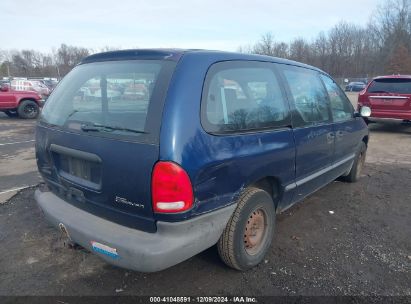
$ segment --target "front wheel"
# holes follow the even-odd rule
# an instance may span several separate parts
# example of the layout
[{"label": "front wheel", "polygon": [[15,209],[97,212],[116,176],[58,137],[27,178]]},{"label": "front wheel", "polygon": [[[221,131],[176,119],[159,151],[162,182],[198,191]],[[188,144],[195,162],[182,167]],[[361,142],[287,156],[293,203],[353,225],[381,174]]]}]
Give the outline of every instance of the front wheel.
[{"label": "front wheel", "polygon": [[27,119],[32,119],[37,118],[37,117],[39,114],[39,107],[37,103],[31,100],[23,100],[20,104],[17,110],[17,112],[20,118]]},{"label": "front wheel", "polygon": [[230,219],[218,243],[218,251],[220,256],[224,263],[233,268],[239,270],[247,270],[257,265],[262,261],[269,249],[272,241],[274,231],[275,219],[275,210],[273,201],[271,197],[266,191],[256,188],[248,188],[239,198],[237,207]]},{"label": "front wheel", "polygon": [[365,163],[366,153],[367,147],[365,143],[363,142],[362,141],[359,149],[357,153],[352,167],[348,175],[344,176],[344,179],[348,182],[352,183],[358,181]]}]

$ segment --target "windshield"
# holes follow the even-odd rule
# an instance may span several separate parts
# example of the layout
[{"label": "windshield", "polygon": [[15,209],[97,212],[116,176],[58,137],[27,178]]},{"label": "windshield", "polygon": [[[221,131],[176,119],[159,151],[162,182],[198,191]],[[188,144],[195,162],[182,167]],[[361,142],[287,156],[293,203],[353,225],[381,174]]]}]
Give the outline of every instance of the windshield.
[{"label": "windshield", "polygon": [[407,94],[411,94],[411,79],[401,78],[388,78],[384,79],[377,79],[372,82],[368,90],[371,93],[390,93]]},{"label": "windshield", "polygon": [[[48,100],[41,114],[40,121],[53,125],[91,134],[109,133],[111,135],[139,136],[153,131],[152,117],[148,117],[154,99],[164,98],[164,92],[171,75],[170,65],[175,64],[167,61],[153,60],[134,60],[132,61],[115,61],[91,63],[78,66],[63,79]],[[157,104],[156,111],[161,111]]]}]

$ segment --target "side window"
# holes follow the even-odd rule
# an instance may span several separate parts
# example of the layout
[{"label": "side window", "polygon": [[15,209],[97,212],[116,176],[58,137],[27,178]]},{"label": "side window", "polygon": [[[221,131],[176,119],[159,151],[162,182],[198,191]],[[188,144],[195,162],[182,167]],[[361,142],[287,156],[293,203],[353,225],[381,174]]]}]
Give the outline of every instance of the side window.
[{"label": "side window", "polygon": [[294,101],[296,112],[293,116],[293,123],[295,127],[300,127],[313,125],[323,123],[330,121],[330,117],[327,94],[322,83],[317,74],[317,73],[307,69],[295,67],[285,67],[283,71],[292,95]]},{"label": "side window", "polygon": [[268,63],[236,61],[224,62],[213,64],[207,74],[203,92],[201,109],[202,113],[202,124],[206,131],[217,133],[255,130],[290,125],[289,117],[288,106],[281,90],[280,85],[273,69],[274,64]]},{"label": "side window", "polygon": [[320,76],[324,83],[328,93],[330,101],[330,103],[333,119],[335,122],[339,122],[349,120],[353,118],[353,108],[350,102],[342,91],[336,83],[332,79],[327,76],[321,74]]}]

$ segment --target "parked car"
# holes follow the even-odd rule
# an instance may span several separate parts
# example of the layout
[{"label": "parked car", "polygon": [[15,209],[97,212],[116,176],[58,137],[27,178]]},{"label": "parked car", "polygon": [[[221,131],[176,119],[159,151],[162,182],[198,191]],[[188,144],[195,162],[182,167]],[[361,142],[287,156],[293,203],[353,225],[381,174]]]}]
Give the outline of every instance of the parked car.
[{"label": "parked car", "polygon": [[[50,91],[50,92],[53,91],[56,86],[57,86],[58,82],[56,78],[42,77],[30,77],[25,80],[31,81],[35,81],[39,82],[43,85],[47,87]],[[23,80],[21,79],[15,79],[18,80]]]},{"label": "parked car", "polygon": [[139,83],[135,83],[137,84],[130,84],[125,90],[123,94],[123,95],[125,99],[134,100],[143,100],[147,98],[148,94],[148,90],[145,84]]},{"label": "parked car", "polygon": [[359,109],[364,106],[371,108],[372,113],[370,118],[379,118],[400,119],[406,121],[411,121],[411,75],[390,75],[388,76],[382,76],[374,78],[363,92],[360,93],[358,99],[358,107]]},{"label": "parked car", "polygon": [[44,79],[46,80],[42,80],[41,82],[48,87],[50,91],[53,91],[56,86],[57,86],[58,82],[58,81],[51,79]]},{"label": "parked car", "polygon": [[366,86],[366,84],[362,82],[351,82],[345,87],[345,91],[358,92],[362,91]]},{"label": "parked car", "polygon": [[[320,188],[340,177],[352,183],[359,178],[366,154],[369,132],[363,118],[356,112],[340,87],[323,71],[303,64],[271,57],[213,51],[131,50],[97,54],[87,57],[65,77],[50,97],[37,123],[36,136],[36,155],[38,167],[45,183],[35,194],[35,199],[49,221],[61,229],[68,239],[90,250],[111,264],[144,272],[158,271],[179,263],[215,244],[223,261],[235,269],[246,270],[260,263],[270,247],[274,232],[275,216]],[[144,76],[154,86],[147,107],[127,100],[111,102],[105,92],[98,101],[84,108],[81,102],[73,102],[73,98],[88,79],[98,79],[102,91],[107,90],[107,79],[118,82]],[[369,115],[369,109],[362,107],[362,115]]]},{"label": "parked car", "polygon": [[34,91],[42,95],[42,98],[45,99],[51,94],[51,91],[45,84],[38,80],[27,80],[15,79],[11,81],[11,88],[15,91]]},{"label": "parked car", "polygon": [[[85,96],[84,96],[86,100],[101,100],[102,96],[102,92],[101,89],[95,90],[96,91],[87,90],[87,87],[85,90]],[[120,91],[110,90],[108,88],[107,92],[107,96],[110,100],[114,100],[119,98],[121,95]]]},{"label": "parked car", "polygon": [[2,84],[0,87],[0,110],[6,114],[10,117],[18,117],[26,119],[35,118],[37,117],[44,102],[41,95],[33,91],[18,91],[12,90],[8,84]]}]

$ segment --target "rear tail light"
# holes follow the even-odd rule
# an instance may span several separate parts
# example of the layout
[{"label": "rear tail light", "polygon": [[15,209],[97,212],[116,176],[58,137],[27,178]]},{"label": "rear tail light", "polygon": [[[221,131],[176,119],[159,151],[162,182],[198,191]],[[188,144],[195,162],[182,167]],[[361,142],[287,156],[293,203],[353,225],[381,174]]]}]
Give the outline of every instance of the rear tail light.
[{"label": "rear tail light", "polygon": [[189,177],[185,170],[178,165],[172,162],[159,161],[154,167],[152,178],[152,203],[154,212],[159,213],[174,213],[186,211],[192,207],[193,203],[193,192],[191,182]]},{"label": "rear tail light", "polygon": [[365,96],[365,91],[362,91],[358,96],[358,104],[362,104],[360,105],[367,104],[368,102],[368,98],[366,94]]}]

